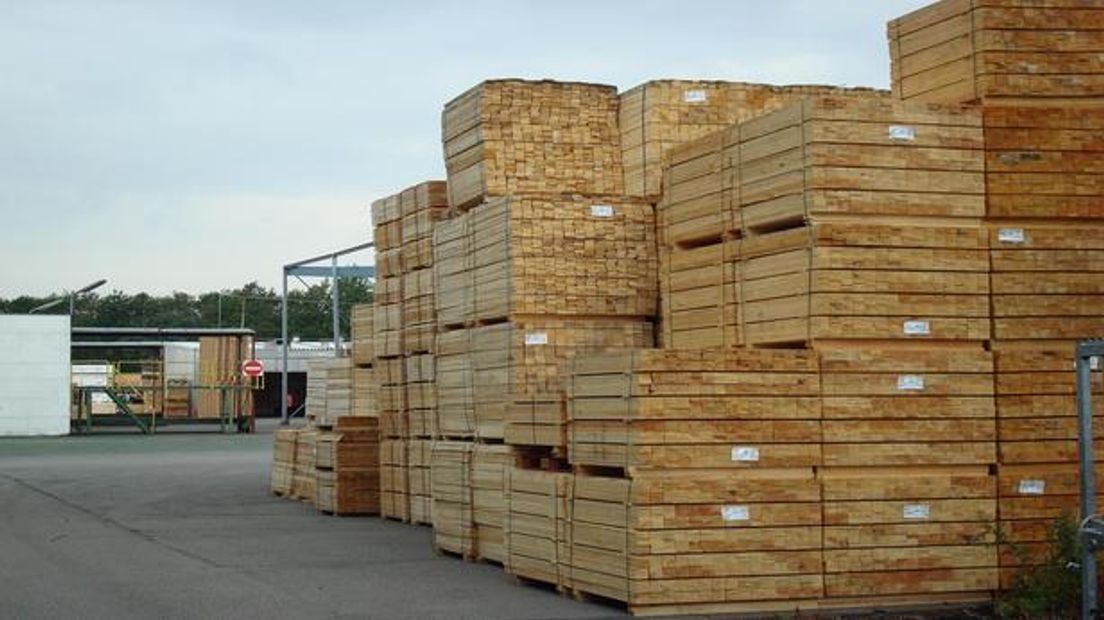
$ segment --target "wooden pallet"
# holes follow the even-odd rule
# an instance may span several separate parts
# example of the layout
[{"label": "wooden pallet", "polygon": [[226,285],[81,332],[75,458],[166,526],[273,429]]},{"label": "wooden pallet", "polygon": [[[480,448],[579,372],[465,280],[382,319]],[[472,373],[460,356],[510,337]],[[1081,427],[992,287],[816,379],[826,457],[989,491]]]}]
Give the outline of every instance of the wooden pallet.
[{"label": "wooden pallet", "polygon": [[315,460],[315,450],[318,431],[310,428],[300,429],[297,436],[293,478],[290,496],[314,504],[317,486]]},{"label": "wooden pallet", "polygon": [[1045,6],[1022,0],[985,1],[967,0],[943,0],[891,21],[888,25],[893,93],[902,99],[943,102],[1015,103],[1021,105],[1098,104],[1104,94],[1104,65],[1097,54],[1104,44],[1099,24],[1104,22],[1104,9],[1090,3],[1049,3]]},{"label": "wooden pallet", "polygon": [[482,202],[486,197],[538,193],[577,193],[587,195],[621,194],[623,185],[618,130],[618,100],[616,87],[604,85],[547,81],[493,80],[481,83],[446,104],[442,116],[442,134],[450,204],[454,210],[465,210]]},{"label": "wooden pallet", "polygon": [[803,85],[790,86],[716,81],[652,80],[624,92],[620,96],[619,122],[621,137],[621,152],[626,194],[654,199],[661,194],[661,174],[664,158],[676,145],[691,141],[730,125],[744,121],[785,106],[803,97],[819,95],[884,98],[888,92],[864,88],[843,88],[827,86]]},{"label": "wooden pallet", "polygon": [[820,396],[821,388],[816,355],[799,351],[698,351],[642,350],[616,354],[590,354],[572,359],[566,385],[569,417],[569,460],[576,465],[638,469],[808,467],[820,465],[822,436]]},{"label": "wooden pallet", "polygon": [[270,472],[270,491],[279,496],[287,496],[291,493],[293,484],[295,460],[297,452],[298,429],[282,428],[273,432],[273,457]]}]

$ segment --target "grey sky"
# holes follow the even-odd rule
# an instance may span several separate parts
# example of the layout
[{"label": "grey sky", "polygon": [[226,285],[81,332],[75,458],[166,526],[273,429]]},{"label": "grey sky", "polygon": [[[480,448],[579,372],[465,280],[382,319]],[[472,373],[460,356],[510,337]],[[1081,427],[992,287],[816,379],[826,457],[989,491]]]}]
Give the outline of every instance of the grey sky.
[{"label": "grey sky", "polygon": [[468,87],[488,77],[553,78],[611,83],[625,89],[655,77],[888,86],[885,21],[926,4],[928,0],[876,0],[580,1],[399,2],[335,1],[128,1],[0,0],[0,230],[0,297],[39,294],[79,286],[102,276],[126,292],[202,291],[237,286],[253,279],[274,287],[282,263],[369,239],[368,202],[427,178],[444,178],[439,138],[441,105]]}]

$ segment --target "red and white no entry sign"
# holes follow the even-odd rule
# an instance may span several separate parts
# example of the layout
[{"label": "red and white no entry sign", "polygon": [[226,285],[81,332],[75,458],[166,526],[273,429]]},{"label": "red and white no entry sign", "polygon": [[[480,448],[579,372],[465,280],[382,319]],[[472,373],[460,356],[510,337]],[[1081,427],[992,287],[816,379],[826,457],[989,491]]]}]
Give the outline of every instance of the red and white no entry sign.
[{"label": "red and white no entry sign", "polygon": [[264,372],[264,364],[258,360],[253,359],[244,361],[241,366],[241,370],[243,375],[250,378],[255,378],[261,376]]}]

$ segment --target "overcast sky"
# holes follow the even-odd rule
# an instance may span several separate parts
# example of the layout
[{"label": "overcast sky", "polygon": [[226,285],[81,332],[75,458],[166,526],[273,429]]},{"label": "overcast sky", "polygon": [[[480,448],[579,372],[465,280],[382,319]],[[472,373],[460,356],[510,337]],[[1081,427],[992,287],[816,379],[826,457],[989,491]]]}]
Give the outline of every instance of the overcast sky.
[{"label": "overcast sky", "polygon": [[[928,0],[772,0],[479,1],[443,2],[148,0],[121,1],[0,0],[0,231],[0,297],[61,291],[105,276],[111,288],[132,292],[202,291],[235,287],[252,280],[278,286],[280,264],[369,240],[368,202],[428,178],[443,178],[439,113],[444,102],[483,79],[495,77],[551,78],[609,83],[625,89],[652,78],[691,78],[888,87],[885,21],[926,4]],[[370,255],[351,261],[368,265]]]}]

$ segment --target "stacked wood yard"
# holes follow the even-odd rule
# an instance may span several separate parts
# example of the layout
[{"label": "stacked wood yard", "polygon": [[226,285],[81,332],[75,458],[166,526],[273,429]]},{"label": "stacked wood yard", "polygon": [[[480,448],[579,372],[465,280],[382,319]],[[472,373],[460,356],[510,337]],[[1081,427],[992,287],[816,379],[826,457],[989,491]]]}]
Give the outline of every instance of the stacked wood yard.
[{"label": "stacked wood yard", "polygon": [[251,389],[245,389],[247,382],[241,372],[241,363],[254,357],[253,339],[249,336],[209,336],[199,338],[199,355],[195,395],[195,415],[199,418],[218,418],[224,415],[240,416],[253,411],[253,395]]},{"label": "stacked wood yard", "polygon": [[1034,2],[1026,0],[943,0],[891,21],[888,25],[893,92],[898,98],[943,102],[977,101],[987,103],[1094,105],[1104,104],[1104,69],[1098,53],[1104,48],[1100,25],[1104,19],[1104,9],[1094,2]]},{"label": "stacked wood yard", "polygon": [[320,511],[336,515],[353,515],[380,514],[380,460],[378,418],[369,417],[356,417],[346,416],[333,419],[329,430],[319,432],[316,441],[316,455],[315,460],[317,487],[315,505]]},{"label": "stacked wood yard", "polygon": [[620,94],[619,122],[625,195],[645,197],[654,203],[661,193],[661,180],[665,157],[671,148],[793,103],[805,97],[819,95],[854,96],[888,96],[888,92],[865,88],[846,88],[812,85],[790,85],[784,86],[738,82],[679,80],[652,80]]},{"label": "stacked wood yard", "polygon": [[442,116],[442,139],[448,180],[449,202],[453,209],[466,210],[481,203],[488,196],[549,194],[619,195],[623,187],[617,118],[619,105],[616,87],[606,85],[547,81],[491,80],[476,86],[446,104]]},{"label": "stacked wood yard", "polygon": [[[1073,347],[1078,339],[1104,336],[1103,84],[1097,77],[1101,9],[1088,3],[1020,0],[945,0],[890,23],[893,91],[656,79],[625,92],[595,84],[498,80],[484,82],[446,104],[441,119],[447,183],[429,181],[372,204],[378,265],[374,307],[353,312],[352,414],[371,408],[379,417],[379,513],[388,518],[433,525],[437,551],[498,563],[517,578],[619,602],[635,614],[784,614],[850,609],[984,604],[1047,556],[1053,520],[1079,509]],[[313,429],[277,435],[271,486],[279,494],[338,502],[324,474],[338,442]],[[1095,434],[1104,440],[1104,382],[1096,375]],[[311,382],[312,412],[329,410],[327,383]]]}]

